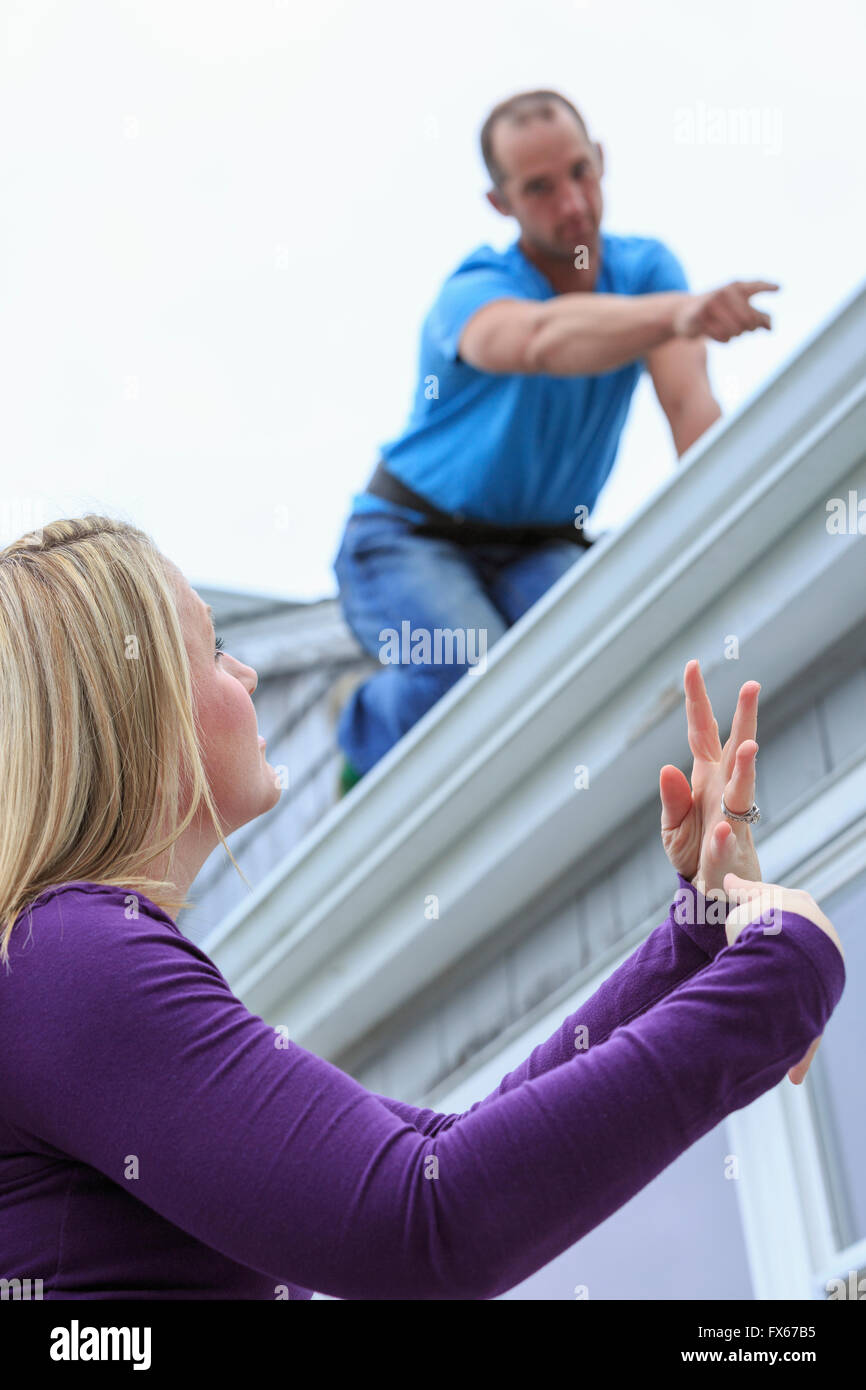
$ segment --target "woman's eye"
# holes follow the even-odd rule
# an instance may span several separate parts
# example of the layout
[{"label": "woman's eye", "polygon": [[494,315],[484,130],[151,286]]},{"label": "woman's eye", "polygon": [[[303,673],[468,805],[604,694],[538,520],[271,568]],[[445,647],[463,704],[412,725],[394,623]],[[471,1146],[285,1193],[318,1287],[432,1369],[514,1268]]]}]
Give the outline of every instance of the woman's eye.
[{"label": "woman's eye", "polygon": [[221,637],[216,637],[215,642],[215,659],[218,659],[222,653],[222,649],[224,645],[223,638]]}]

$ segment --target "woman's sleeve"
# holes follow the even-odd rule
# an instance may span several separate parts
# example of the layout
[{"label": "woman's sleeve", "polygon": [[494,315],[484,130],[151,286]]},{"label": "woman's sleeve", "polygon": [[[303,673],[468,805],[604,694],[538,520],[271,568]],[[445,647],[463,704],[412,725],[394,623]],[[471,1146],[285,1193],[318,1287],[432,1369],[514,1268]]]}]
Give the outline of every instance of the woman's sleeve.
[{"label": "woman's sleeve", "polygon": [[[843,960],[828,937],[809,920],[785,913],[776,936],[755,925],[653,1006],[565,1065],[520,1083],[439,1135],[423,1136],[342,1071],[293,1042],[244,1008],[205,953],[153,915],[125,923],[122,908],[94,904],[88,921],[35,928],[34,949],[1,980],[2,1105],[9,1121],[107,1176],[175,1225],[227,1257],[283,1281],[346,1299],[490,1299],[527,1278],[614,1212],[723,1117],[774,1086],[823,1031],[844,984]],[[135,1182],[125,1177],[131,1154],[138,1158]]]},{"label": "woman's sleeve", "polygon": [[494,1091],[462,1113],[443,1113],[379,1095],[377,1099],[421,1132],[429,1135],[440,1133],[524,1082],[548,1072],[607,1039],[616,1027],[640,1016],[682,982],[706,966],[726,944],[725,915],[712,900],[705,899],[688,880],[678,875],[678,888],[665,920],[657,926],[625,962],[546,1039],[514,1070],[506,1075]]}]

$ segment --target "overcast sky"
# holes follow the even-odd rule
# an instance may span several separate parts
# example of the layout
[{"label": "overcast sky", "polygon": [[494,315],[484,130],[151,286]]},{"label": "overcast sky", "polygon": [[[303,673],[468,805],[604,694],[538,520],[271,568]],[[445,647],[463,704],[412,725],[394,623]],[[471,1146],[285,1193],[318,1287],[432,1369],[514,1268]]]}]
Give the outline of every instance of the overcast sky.
[{"label": "overcast sky", "polygon": [[[369,477],[380,443],[401,430],[412,393],[420,323],[444,276],[479,242],[507,245],[516,227],[488,208],[477,133],[490,105],[517,90],[551,85],[575,101],[606,150],[606,231],[661,237],[679,255],[695,290],[738,278],[774,279],[784,288],[761,304],[773,314],[775,330],[711,349],[711,378],[725,411],[738,407],[863,280],[864,15],[862,0],[732,0],[711,4],[682,0],[440,0],[424,5],[407,0],[235,0],[3,1],[0,97],[3,190],[2,435],[1,542],[54,517],[95,510],[123,516],[149,531],[192,581],[302,598],[335,592],[331,563],[352,495]],[[594,516],[596,531],[642,507],[676,462],[666,423],[645,380],[637,392],[616,468]]]}]

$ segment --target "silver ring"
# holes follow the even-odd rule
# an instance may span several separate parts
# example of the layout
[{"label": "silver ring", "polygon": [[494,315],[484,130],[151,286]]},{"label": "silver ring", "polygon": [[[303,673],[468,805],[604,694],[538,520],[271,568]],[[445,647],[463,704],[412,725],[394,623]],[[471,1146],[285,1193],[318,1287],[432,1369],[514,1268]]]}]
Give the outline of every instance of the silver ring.
[{"label": "silver ring", "polygon": [[721,809],[722,815],[733,821],[750,824],[756,824],[760,819],[761,814],[759,809],[757,803],[753,803],[749,811],[744,814],[731,812],[727,807],[723,796],[721,802]]}]

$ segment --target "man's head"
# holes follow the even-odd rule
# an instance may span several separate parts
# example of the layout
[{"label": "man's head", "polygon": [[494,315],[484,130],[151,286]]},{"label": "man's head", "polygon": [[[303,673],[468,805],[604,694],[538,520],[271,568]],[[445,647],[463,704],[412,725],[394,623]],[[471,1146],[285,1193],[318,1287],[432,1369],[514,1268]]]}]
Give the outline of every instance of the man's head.
[{"label": "man's head", "polygon": [[551,257],[573,259],[577,245],[587,245],[591,257],[597,245],[603,206],[601,183],[604,162],[600,145],[591,141],[581,115],[566,98],[550,90],[521,93],[495,106],[481,128],[481,152],[494,185],[486,197],[501,214],[517,218],[524,241]]}]

